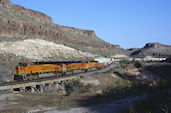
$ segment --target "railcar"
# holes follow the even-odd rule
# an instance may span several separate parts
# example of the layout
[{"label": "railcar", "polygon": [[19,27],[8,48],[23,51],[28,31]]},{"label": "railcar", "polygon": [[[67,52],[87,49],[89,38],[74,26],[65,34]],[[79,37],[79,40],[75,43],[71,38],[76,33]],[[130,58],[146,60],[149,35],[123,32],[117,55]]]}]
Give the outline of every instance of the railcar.
[{"label": "railcar", "polygon": [[25,80],[39,79],[39,78],[55,76],[64,76],[71,75],[76,73],[80,73],[90,71],[96,70],[104,67],[104,64],[96,61],[66,61],[64,62],[25,62],[19,63],[15,70],[14,80],[18,81]]}]

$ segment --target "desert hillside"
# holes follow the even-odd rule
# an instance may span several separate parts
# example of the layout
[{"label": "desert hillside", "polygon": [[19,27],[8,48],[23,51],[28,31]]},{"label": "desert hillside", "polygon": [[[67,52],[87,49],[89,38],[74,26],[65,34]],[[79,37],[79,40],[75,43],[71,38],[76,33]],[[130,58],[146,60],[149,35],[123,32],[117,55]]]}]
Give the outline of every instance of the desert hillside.
[{"label": "desert hillside", "polygon": [[134,57],[144,57],[149,56],[161,58],[166,58],[170,56],[171,56],[171,46],[158,43],[147,43],[143,48],[139,49],[134,48],[132,49],[127,50],[129,51],[131,56]]},{"label": "desert hillside", "polygon": [[27,9],[21,6],[13,4],[8,0],[0,0],[0,81],[5,79],[9,80],[9,77],[13,78],[15,68],[19,62],[32,61],[52,61],[85,60],[91,60],[98,56],[112,56],[116,54],[121,54],[128,55],[128,52],[117,45],[113,45],[106,42],[97,37],[94,31],[90,30],[83,30],[76,28],[58,25],[54,23],[52,19],[43,13],[29,9]]},{"label": "desert hillside", "polygon": [[43,13],[24,8],[24,7],[17,5],[12,4],[9,0],[1,0],[0,3],[0,41],[13,41],[29,39],[34,39],[38,38],[44,40],[50,41],[58,44],[62,44],[73,48],[80,51],[83,51],[92,53],[105,56],[111,56],[119,53],[128,55],[128,52],[117,45],[113,45],[106,42],[97,37],[94,31],[90,30],[83,30],[71,27],[62,26],[60,25],[54,24],[51,18],[44,14]]},{"label": "desert hillside", "polygon": [[0,45],[0,80],[4,81],[12,80],[15,71],[15,67],[17,66],[19,62],[41,61],[70,61],[89,60],[93,60],[94,56],[95,58],[96,56],[90,53],[89,53],[78,51],[70,47],[65,46],[60,44],[58,44],[51,42],[39,39],[29,39],[25,40],[12,42],[1,42]]},{"label": "desert hillside", "polygon": [[15,67],[19,62],[32,61],[51,61],[86,60],[91,60],[99,56],[109,57],[118,55],[123,56],[142,57],[150,56],[159,57],[167,57],[171,55],[171,46],[168,46],[156,43],[151,43],[147,44],[144,48],[140,49],[136,49],[128,50],[122,49],[119,45],[115,45],[108,43],[97,37],[93,30],[84,30],[72,27],[62,26],[54,23],[52,19],[43,13],[29,9],[27,9],[21,6],[13,4],[8,0],[0,0],[0,80],[11,78],[14,74]]},{"label": "desert hillside", "polygon": [[8,54],[9,53],[19,57],[23,57],[27,59],[29,59],[35,61],[50,61],[50,60],[54,61],[71,60],[87,60],[83,58],[90,58],[91,60],[91,56],[93,59],[94,55],[93,54],[81,52],[74,49],[60,44],[56,44],[52,42],[47,41],[38,39],[28,39],[26,40],[14,42],[8,42],[0,43],[0,53]]}]

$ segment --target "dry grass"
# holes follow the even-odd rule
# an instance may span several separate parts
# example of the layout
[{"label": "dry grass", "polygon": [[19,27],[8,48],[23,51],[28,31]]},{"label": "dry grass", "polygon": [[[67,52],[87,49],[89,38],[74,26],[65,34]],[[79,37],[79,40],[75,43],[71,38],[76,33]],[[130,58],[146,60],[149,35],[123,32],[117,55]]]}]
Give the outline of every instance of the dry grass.
[{"label": "dry grass", "polygon": [[15,107],[17,108],[9,108],[4,110],[0,110],[0,113],[22,113],[26,112],[26,109],[19,108]]},{"label": "dry grass", "polygon": [[[91,91],[87,93],[77,94],[72,94],[69,96],[63,96],[58,93],[52,92],[54,93],[21,93],[21,96],[18,97],[11,101],[11,100],[8,102],[12,102],[19,103],[16,105],[9,105],[7,109],[2,111],[2,109],[0,112],[10,113],[13,112],[21,112],[26,111],[32,109],[39,108],[39,106],[43,106],[41,107],[46,108],[52,107],[55,108],[59,110],[63,110],[75,107],[86,106],[103,103],[108,103],[114,100],[115,100],[119,99],[123,97],[127,97],[127,95],[118,95],[112,94],[114,95],[108,94],[103,94],[104,90],[105,90],[109,87],[116,87],[120,86],[121,88],[123,87],[127,87],[129,83],[128,81],[121,78],[111,73],[100,73],[102,74],[97,74],[91,75],[89,79],[93,80],[95,79],[99,81],[100,83],[100,84],[92,86],[90,89]],[[95,92],[99,90],[103,91],[102,92],[102,94],[97,93]]]}]

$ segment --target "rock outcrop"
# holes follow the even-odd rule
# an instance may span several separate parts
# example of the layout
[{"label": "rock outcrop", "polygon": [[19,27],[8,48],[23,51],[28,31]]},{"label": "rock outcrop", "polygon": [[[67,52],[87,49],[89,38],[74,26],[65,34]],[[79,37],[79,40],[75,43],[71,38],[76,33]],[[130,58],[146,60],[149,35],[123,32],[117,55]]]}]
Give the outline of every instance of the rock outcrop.
[{"label": "rock outcrop", "polygon": [[15,67],[17,66],[19,62],[24,62],[41,61],[39,62],[46,61],[78,61],[93,60],[94,57],[96,57],[92,54],[75,50],[75,49],[68,47],[65,46],[60,44],[56,44],[52,42],[47,41],[38,39],[26,39],[28,40],[9,42],[0,42],[0,81],[3,80],[12,80],[15,71]]},{"label": "rock outcrop", "polygon": [[7,6],[11,6],[13,4],[9,1],[11,0],[0,0],[0,4],[3,5]]},{"label": "rock outcrop", "polygon": [[171,46],[163,45],[165,44],[155,43],[148,43],[143,47],[146,48],[162,48],[171,47]]},{"label": "rock outcrop", "polygon": [[43,13],[24,8],[24,7],[17,5],[11,3],[10,0],[0,0],[0,70],[0,81],[5,79],[5,81],[12,80],[14,75],[15,69],[19,62],[43,61],[50,61],[83,60],[93,60],[94,55],[107,56],[112,56],[116,54],[123,54],[128,55],[128,52],[117,45],[113,45],[106,42],[97,37],[94,31],[90,30],[83,30],[72,27],[63,26],[59,25],[53,23],[52,19]]},{"label": "rock outcrop", "polygon": [[31,10],[18,5],[11,4],[9,0],[1,0],[0,4],[0,41],[12,41],[29,39],[33,39],[37,38],[45,40],[54,42],[58,44],[62,44],[73,48],[78,50],[100,55],[105,56],[111,56],[115,54],[121,53],[127,55],[128,55],[128,52],[117,45],[113,45],[106,42],[102,40],[97,37],[94,31],[90,30],[83,30],[71,27],[64,26],[58,25],[53,23],[52,19],[43,13]]},{"label": "rock outcrop", "polygon": [[166,45],[158,43],[148,43],[142,48],[140,49],[136,49],[132,50],[134,49],[128,50],[131,52],[131,56],[136,57],[143,57],[150,56],[160,58],[166,58],[170,56],[171,54],[171,46]]}]

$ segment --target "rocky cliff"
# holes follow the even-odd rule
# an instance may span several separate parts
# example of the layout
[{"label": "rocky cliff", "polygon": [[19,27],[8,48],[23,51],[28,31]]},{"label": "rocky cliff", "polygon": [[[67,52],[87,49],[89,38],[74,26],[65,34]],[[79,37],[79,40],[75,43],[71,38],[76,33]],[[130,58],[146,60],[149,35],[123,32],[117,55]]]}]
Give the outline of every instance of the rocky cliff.
[{"label": "rocky cliff", "polygon": [[127,51],[126,51],[119,46],[110,44],[102,40],[97,37],[94,31],[90,30],[83,30],[71,27],[68,27],[54,24],[51,18],[44,14],[43,13],[24,8],[24,7],[16,5],[14,5],[8,0],[1,0],[0,3],[0,41],[14,41],[37,38],[53,42],[60,44],[63,44],[70,47],[74,48],[78,50],[92,53],[105,56],[110,56],[116,54],[124,54],[128,55]]},{"label": "rocky cliff", "polygon": [[4,5],[5,6],[11,6],[13,4],[9,1],[11,0],[0,0],[0,4]]},{"label": "rocky cliff", "polygon": [[46,15],[40,12],[34,11],[30,9],[27,9],[21,6],[12,4],[9,0],[0,0],[0,81],[7,81],[12,80],[15,70],[16,65],[20,62],[41,61],[51,61],[74,60],[92,60],[95,56],[99,55],[104,56],[112,56],[115,54],[124,54],[128,55],[128,52],[117,45],[113,45],[106,42],[97,37],[94,31],[90,30],[83,30],[76,28],[58,25],[53,23],[52,19]]},{"label": "rocky cliff", "polygon": [[149,56],[161,58],[166,58],[170,56],[171,56],[171,46],[158,43],[147,43],[143,48],[139,49],[131,49],[129,50],[131,54],[131,56],[136,57],[144,57]]}]

